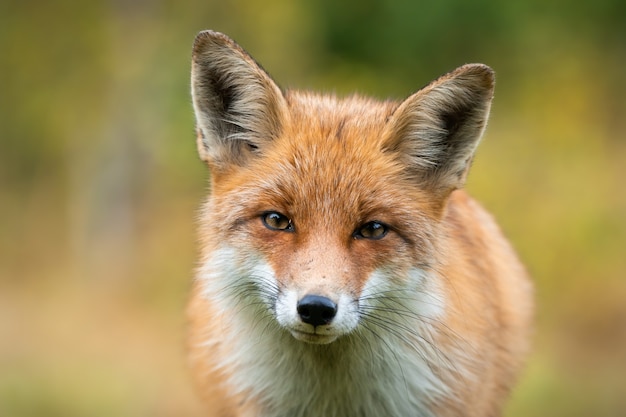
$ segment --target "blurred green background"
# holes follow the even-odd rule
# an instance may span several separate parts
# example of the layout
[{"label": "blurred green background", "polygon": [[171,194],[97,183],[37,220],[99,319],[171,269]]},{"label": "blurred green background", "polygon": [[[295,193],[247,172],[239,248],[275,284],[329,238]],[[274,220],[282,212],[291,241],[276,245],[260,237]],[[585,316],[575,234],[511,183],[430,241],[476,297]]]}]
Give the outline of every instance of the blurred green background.
[{"label": "blurred green background", "polygon": [[468,189],[494,213],[524,259],[536,282],[538,311],[534,353],[507,409],[506,416],[626,416],[626,3],[622,0],[566,1],[513,0],[361,1],[214,0],[192,1],[157,0],[32,1],[0,0],[0,417],[198,416],[202,415],[187,373],[184,352],[184,305],[196,251],[193,228],[198,206],[206,190],[207,172],[196,157],[188,81],[191,42],[198,31],[208,28],[225,32],[246,48],[284,87],[309,88],[345,94],[355,91],[382,98],[406,96],[437,76],[467,62],[484,62],[496,69],[498,80],[491,122],[469,178]]}]

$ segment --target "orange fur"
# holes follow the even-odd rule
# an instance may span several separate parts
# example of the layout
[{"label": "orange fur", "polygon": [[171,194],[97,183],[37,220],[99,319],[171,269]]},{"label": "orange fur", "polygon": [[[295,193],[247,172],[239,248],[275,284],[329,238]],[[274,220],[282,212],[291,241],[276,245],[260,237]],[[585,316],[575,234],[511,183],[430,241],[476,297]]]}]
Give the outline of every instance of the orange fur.
[{"label": "orange fur", "polygon": [[[189,306],[191,366],[200,391],[207,402],[207,416],[404,416],[498,416],[528,350],[532,311],[532,287],[520,262],[490,216],[461,189],[486,121],[493,92],[493,72],[484,65],[466,65],[437,80],[402,102],[379,102],[355,96],[345,99],[292,91],[282,92],[260,66],[230,39],[220,33],[201,32],[194,45],[192,89],[198,126],[198,149],[211,170],[211,191],[200,218],[201,260]],[[312,324],[297,307],[307,295],[319,296],[335,305],[331,320]],[[290,222],[287,230],[278,230],[263,222],[267,213],[277,213]],[[386,231],[379,239],[368,238],[372,222]]]}]

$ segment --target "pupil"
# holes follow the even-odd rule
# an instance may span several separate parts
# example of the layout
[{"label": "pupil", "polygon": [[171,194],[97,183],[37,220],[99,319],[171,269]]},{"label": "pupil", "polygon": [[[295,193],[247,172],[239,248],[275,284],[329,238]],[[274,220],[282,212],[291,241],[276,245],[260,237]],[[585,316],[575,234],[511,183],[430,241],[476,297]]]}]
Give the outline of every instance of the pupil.
[{"label": "pupil", "polygon": [[271,222],[278,228],[280,228],[282,225],[283,221],[282,217],[278,214],[277,213],[273,213],[272,215],[271,213]]}]

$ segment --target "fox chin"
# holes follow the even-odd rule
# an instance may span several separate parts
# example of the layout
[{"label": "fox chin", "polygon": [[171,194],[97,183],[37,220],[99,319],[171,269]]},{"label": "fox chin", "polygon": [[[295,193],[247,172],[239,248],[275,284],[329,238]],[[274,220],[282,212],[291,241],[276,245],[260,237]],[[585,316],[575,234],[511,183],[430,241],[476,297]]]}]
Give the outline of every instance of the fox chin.
[{"label": "fox chin", "polygon": [[207,417],[316,417],[499,416],[529,351],[533,311],[533,289],[524,267],[490,215],[462,189],[487,121],[494,92],[494,71],[484,64],[466,64],[437,79],[402,101],[379,101],[355,95],[345,98],[281,89],[268,73],[234,41],[219,32],[203,31],[193,45],[191,80],[193,105],[196,118],[198,153],[210,171],[210,190],[199,219],[200,258],[188,308],[190,366],[200,394],[206,402]]}]

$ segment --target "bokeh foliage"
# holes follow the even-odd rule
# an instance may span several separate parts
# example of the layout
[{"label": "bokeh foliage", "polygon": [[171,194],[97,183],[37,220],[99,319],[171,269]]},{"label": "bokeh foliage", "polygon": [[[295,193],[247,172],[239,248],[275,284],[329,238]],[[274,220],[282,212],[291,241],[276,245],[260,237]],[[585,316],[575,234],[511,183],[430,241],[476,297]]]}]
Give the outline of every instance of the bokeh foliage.
[{"label": "bokeh foliage", "polygon": [[18,416],[201,415],[184,367],[184,303],[195,255],[194,218],[206,187],[207,174],[196,157],[188,81],[190,45],[197,31],[207,28],[223,31],[241,43],[284,87],[311,88],[344,94],[356,91],[380,97],[404,97],[438,75],[466,62],[484,62],[496,69],[498,81],[491,122],[467,186],[494,213],[528,265],[536,283],[538,308],[535,353],[508,409],[507,416],[622,416],[626,414],[626,81],[626,3],[621,0],[567,1],[360,0],[274,1],[74,0],[32,1],[0,0],[0,416]]}]

